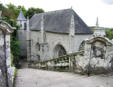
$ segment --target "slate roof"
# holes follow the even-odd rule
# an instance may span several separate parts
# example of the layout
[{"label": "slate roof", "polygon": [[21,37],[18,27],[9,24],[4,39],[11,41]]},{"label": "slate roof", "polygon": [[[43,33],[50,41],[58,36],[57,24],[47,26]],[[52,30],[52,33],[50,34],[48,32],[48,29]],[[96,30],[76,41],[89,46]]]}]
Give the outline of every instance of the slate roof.
[{"label": "slate roof", "polygon": [[48,12],[37,14],[34,15],[30,20],[30,29],[33,30],[40,30],[41,28],[41,20],[42,22],[41,18],[43,14],[44,20],[44,30],[47,32],[62,33],[69,33],[70,26],[72,14],[74,17],[74,21],[75,25],[74,23],[75,29],[75,34],[92,34],[91,30],[88,28],[88,27],[79,16],[75,13],[73,9],[63,9],[65,10],[60,10]]},{"label": "slate roof", "polygon": [[24,15],[23,14],[22,10],[21,9],[18,17],[17,20],[22,21],[26,21],[26,19]]}]

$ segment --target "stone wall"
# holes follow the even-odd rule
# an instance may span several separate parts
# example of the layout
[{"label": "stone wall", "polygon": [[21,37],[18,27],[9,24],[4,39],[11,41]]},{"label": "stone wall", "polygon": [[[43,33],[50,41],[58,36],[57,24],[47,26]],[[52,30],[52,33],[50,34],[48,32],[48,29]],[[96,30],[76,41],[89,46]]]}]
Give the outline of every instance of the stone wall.
[{"label": "stone wall", "polygon": [[13,81],[14,69],[16,68],[12,67],[11,68],[11,64],[10,51],[10,33],[14,31],[12,30],[16,28],[11,27],[10,25],[3,21],[0,21],[0,87],[12,87]]},{"label": "stone wall", "polygon": [[38,55],[40,55],[40,50],[38,48],[38,43],[40,48],[41,37],[41,33],[39,32],[33,31],[29,32],[31,33],[31,38],[30,42],[31,50],[30,48],[31,52],[30,50],[31,54],[30,57],[30,61],[38,61],[39,59]]},{"label": "stone wall", "polygon": [[[39,57],[40,55],[40,60],[48,60],[52,58],[55,58],[54,52],[55,48],[57,45],[61,45],[65,50],[67,54],[71,53],[76,52],[79,50],[79,46],[83,40],[91,36],[92,35],[77,35],[71,36],[68,34],[62,34],[47,32],[45,34],[45,42],[43,43],[41,43],[41,32],[39,31],[33,31],[29,32],[31,33],[31,61],[39,61]],[[42,54],[43,55],[45,55],[45,59],[41,59],[41,55],[41,51],[40,51],[42,49],[41,46],[44,45],[45,54]],[[36,44],[39,44],[40,48],[40,49],[39,51],[38,49],[38,45]]]},{"label": "stone wall", "polygon": [[75,35],[73,41],[73,46],[72,47],[73,51],[71,52],[77,52],[79,49],[80,44],[85,40],[93,35],[88,34],[90,35],[87,34],[85,35]]},{"label": "stone wall", "polygon": [[77,55],[75,58],[76,63],[76,67],[75,72],[78,72],[79,69],[79,72],[92,73],[98,74],[101,73],[108,73],[112,71],[113,70],[112,65],[113,63],[112,59],[113,61],[113,50],[109,48],[112,48],[113,46],[112,42],[111,42],[108,38],[99,36],[99,37],[92,36],[92,37],[84,41],[84,43],[82,43],[82,47],[81,50],[84,50],[84,56],[78,57]]},{"label": "stone wall", "polygon": [[26,30],[22,29],[19,29],[17,32],[18,39],[19,43],[20,50],[21,50],[19,55],[21,56],[19,57],[23,57],[26,58],[27,56],[27,45],[26,34]]},{"label": "stone wall", "polygon": [[15,67],[12,67],[11,64],[11,58],[10,45],[10,35],[9,34],[5,36],[7,37],[5,38],[6,42],[6,61],[7,69],[8,81],[9,87],[12,87],[14,78]]},{"label": "stone wall", "polygon": [[7,84],[8,80],[7,81],[8,77],[7,79],[6,67],[6,58],[4,52],[5,47],[4,46],[4,40],[5,42],[4,38],[4,34],[2,30],[0,30],[0,87],[7,87],[8,83]]},{"label": "stone wall", "polygon": [[29,63],[29,67],[33,68],[44,69],[49,70],[62,71],[74,71],[74,70],[76,66],[75,65],[76,61],[75,63],[75,57],[79,56],[80,57],[81,56],[82,57],[84,53],[83,51],[79,52],[73,53],[66,55],[56,58],[52,59],[40,62],[31,62]]},{"label": "stone wall", "polygon": [[108,38],[99,36],[93,36],[88,39],[83,41],[80,46],[80,51],[78,52],[72,53],[61,57],[48,60],[41,62],[30,63],[29,66],[32,67],[43,69],[54,70],[59,70],[57,71],[65,70],[74,72],[79,73],[92,74],[90,73],[96,74],[105,73],[109,73],[113,71],[113,44]]}]

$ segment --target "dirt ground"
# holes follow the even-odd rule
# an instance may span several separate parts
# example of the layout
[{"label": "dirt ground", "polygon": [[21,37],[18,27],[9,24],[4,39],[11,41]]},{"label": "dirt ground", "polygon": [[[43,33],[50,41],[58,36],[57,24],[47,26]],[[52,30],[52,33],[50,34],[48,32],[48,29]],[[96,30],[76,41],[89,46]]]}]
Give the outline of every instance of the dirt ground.
[{"label": "dirt ground", "polygon": [[98,75],[94,75],[89,77],[84,75],[80,75],[72,73],[66,72],[59,72],[49,71],[34,69],[25,68],[23,69],[19,69],[17,75],[17,77],[15,83],[15,87],[113,87],[113,76]]}]

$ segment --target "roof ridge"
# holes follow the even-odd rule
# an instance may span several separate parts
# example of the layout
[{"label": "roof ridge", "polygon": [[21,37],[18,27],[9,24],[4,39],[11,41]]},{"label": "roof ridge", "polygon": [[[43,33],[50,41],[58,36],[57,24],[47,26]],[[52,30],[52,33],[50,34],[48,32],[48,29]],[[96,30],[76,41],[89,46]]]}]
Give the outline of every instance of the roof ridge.
[{"label": "roof ridge", "polygon": [[70,10],[75,11],[71,8],[67,8],[69,9],[64,9],[52,11],[50,11],[42,13],[37,13],[33,15],[36,15],[47,14],[59,12],[64,11]]}]

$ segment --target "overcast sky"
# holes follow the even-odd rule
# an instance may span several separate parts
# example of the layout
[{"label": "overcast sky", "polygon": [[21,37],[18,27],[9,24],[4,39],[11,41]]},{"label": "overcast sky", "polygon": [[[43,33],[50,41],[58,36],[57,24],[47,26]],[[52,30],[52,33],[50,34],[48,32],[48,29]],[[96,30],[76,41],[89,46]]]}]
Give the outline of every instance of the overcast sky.
[{"label": "overcast sky", "polygon": [[96,22],[96,19],[98,16],[99,20],[99,26],[104,27],[113,27],[113,0],[1,0],[2,3],[5,4],[11,3],[14,4],[18,6],[18,5],[22,5],[26,8],[32,7],[36,7],[44,9],[47,13],[47,11],[52,11],[57,10],[70,8],[72,7],[75,12],[83,19],[88,26],[95,26]]}]

